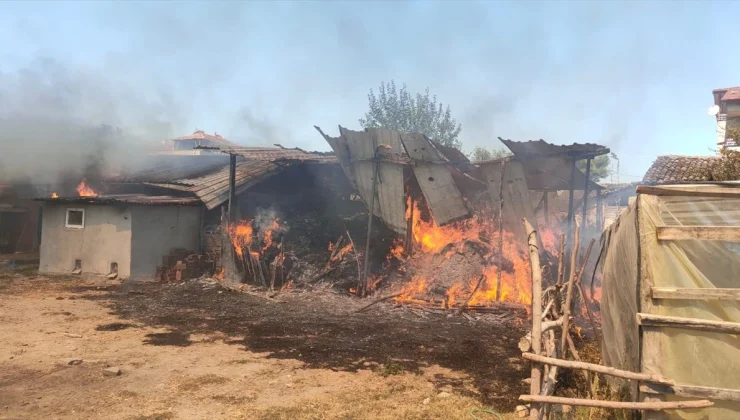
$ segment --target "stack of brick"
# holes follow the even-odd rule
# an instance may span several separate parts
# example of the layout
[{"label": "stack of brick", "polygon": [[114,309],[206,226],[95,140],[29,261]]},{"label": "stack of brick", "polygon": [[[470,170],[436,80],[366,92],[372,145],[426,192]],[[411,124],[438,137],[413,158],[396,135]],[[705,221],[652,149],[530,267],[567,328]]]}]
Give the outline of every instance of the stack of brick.
[{"label": "stack of brick", "polygon": [[212,274],[215,270],[215,263],[204,255],[197,254],[187,250],[179,248],[173,248],[168,255],[162,256],[162,265],[157,267],[157,271],[155,277],[161,281],[175,282],[200,277],[206,274]]}]

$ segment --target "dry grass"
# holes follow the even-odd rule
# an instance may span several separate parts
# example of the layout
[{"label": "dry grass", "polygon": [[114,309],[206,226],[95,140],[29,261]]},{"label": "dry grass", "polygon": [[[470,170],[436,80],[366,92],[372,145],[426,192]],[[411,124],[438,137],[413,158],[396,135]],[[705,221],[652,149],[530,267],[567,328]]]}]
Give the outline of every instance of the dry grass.
[{"label": "dry grass", "polygon": [[[495,407],[482,407],[476,399],[455,394],[440,394],[438,390],[424,386],[418,381],[414,379],[414,375],[403,374],[394,377],[385,389],[356,393],[347,392],[326,394],[301,403],[284,407],[255,407],[244,413],[244,418],[267,420],[292,420],[297,419],[316,420],[349,419],[357,420],[366,419],[398,419],[423,420],[430,419],[469,420],[477,418],[481,420],[498,419],[494,415],[478,412],[475,418],[471,415],[475,409],[486,409],[496,412]],[[517,418],[512,414],[501,414],[501,418],[507,420]]]},{"label": "dry grass", "polygon": [[190,392],[194,392],[200,390],[204,386],[218,384],[223,384],[229,381],[230,379],[226,377],[220,376],[213,374],[207,374],[196,377],[187,379],[179,383],[177,386],[178,391]]}]

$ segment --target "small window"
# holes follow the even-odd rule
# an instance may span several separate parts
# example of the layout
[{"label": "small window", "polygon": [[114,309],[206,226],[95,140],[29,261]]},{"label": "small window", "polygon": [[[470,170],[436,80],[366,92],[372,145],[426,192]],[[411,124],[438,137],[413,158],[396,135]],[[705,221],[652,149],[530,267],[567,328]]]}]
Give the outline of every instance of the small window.
[{"label": "small window", "polygon": [[79,229],[84,228],[85,214],[85,209],[76,209],[68,208],[66,211],[66,216],[65,227]]}]

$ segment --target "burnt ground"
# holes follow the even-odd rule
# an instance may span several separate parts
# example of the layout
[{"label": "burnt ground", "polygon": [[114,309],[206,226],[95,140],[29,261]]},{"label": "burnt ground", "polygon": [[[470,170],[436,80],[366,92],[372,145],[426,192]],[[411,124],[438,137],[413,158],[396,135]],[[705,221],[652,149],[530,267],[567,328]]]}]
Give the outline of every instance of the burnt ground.
[{"label": "burnt ground", "polygon": [[517,343],[525,331],[511,322],[472,321],[463,316],[395,309],[393,304],[381,304],[361,313],[355,312],[371,301],[341,295],[329,289],[275,294],[275,298],[232,291],[199,280],[176,284],[146,283],[109,287],[101,294],[88,295],[83,288],[75,289],[83,298],[103,302],[117,317],[135,323],[169,330],[163,333],[147,334],[145,345],[186,347],[194,343],[189,338],[193,334],[206,335],[218,333],[226,336],[225,343],[250,352],[269,353],[268,358],[300,360],[308,368],[350,372],[381,366],[391,374],[395,372],[421,373],[424,368],[435,365],[462,373],[471,380],[465,381],[437,374],[433,381],[436,388],[443,388],[478,399],[482,404],[495,406],[503,412],[515,409],[517,396],[528,388],[520,381],[529,375],[520,359]]},{"label": "burnt ground", "polygon": [[[312,290],[291,290],[272,295],[230,291],[210,280],[193,280],[181,283],[126,283],[93,278],[43,276],[30,265],[12,267],[0,260],[0,348],[0,418],[54,418],[193,419],[202,418],[259,419],[469,419],[473,409],[490,409],[512,419],[517,396],[528,389],[520,380],[529,375],[529,366],[521,358],[516,344],[524,332],[509,309],[500,314],[471,314],[461,316],[411,309],[385,302],[360,313],[355,312],[372,301],[348,296],[321,285]],[[107,367],[120,367],[122,375],[110,377],[103,374]]]}]

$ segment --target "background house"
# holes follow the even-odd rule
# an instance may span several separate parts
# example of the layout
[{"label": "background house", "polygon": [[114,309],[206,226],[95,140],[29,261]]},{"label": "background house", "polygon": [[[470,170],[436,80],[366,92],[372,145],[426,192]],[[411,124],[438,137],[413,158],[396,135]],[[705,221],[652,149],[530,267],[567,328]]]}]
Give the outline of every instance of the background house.
[{"label": "background house", "polygon": [[82,273],[105,275],[116,272],[120,278],[139,277],[153,277],[162,259],[173,248],[181,248],[195,252],[200,248],[201,204],[197,198],[135,195],[131,194],[100,197],[45,198],[38,200],[43,201],[43,208],[39,271],[45,273],[69,273],[77,270]]},{"label": "background house", "polygon": [[740,147],[740,139],[735,139],[728,136],[728,129],[740,130],[740,87],[717,89],[713,90],[714,102],[715,106],[712,111],[716,117],[717,125],[717,145],[719,149],[726,147],[735,149]]}]

